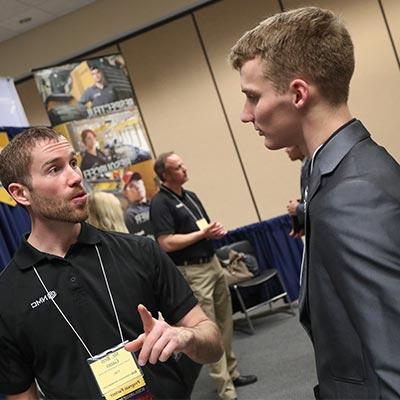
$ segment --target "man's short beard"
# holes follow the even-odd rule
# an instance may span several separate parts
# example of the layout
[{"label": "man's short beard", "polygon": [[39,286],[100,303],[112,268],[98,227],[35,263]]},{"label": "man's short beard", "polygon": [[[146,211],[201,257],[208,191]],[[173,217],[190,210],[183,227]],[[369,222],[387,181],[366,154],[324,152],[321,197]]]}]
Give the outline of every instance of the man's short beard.
[{"label": "man's short beard", "polygon": [[85,221],[88,217],[88,204],[82,205],[78,207],[73,208],[63,201],[62,202],[58,201],[45,197],[38,196],[33,192],[31,192],[33,207],[32,207],[36,214],[40,214],[47,219],[53,221],[73,223],[77,223]]}]

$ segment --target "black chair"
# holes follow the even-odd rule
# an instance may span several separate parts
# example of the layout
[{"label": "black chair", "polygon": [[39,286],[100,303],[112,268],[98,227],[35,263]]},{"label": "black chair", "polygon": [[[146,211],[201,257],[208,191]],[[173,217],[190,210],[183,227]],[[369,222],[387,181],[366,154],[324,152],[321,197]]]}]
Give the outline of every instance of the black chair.
[{"label": "black chair", "polygon": [[[268,304],[272,312],[272,303],[280,299],[285,299],[286,303],[285,307],[279,310],[285,311],[289,311],[292,315],[296,315],[291,305],[291,301],[283,282],[276,269],[264,269],[256,276],[250,279],[230,286],[231,291],[236,297],[238,301],[240,311],[244,314],[250,330],[249,334],[254,334],[255,330],[249,314],[253,310]],[[278,293],[274,295],[270,298],[255,304],[246,305],[246,301],[244,299],[246,292],[250,288],[259,287],[274,279],[279,284]],[[224,266],[229,260],[229,254],[230,250],[234,250],[240,253],[251,255],[255,257],[255,254],[252,246],[249,241],[245,240],[232,243],[224,246],[216,250],[216,255]]]}]

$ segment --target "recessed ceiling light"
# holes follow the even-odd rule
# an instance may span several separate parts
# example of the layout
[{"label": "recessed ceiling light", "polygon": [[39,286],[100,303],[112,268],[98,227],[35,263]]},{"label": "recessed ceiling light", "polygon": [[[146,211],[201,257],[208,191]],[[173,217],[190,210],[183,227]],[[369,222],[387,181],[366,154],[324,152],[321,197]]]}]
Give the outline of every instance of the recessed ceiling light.
[{"label": "recessed ceiling light", "polygon": [[31,17],[28,17],[24,18],[18,21],[20,24],[24,24],[29,22],[33,19]]}]

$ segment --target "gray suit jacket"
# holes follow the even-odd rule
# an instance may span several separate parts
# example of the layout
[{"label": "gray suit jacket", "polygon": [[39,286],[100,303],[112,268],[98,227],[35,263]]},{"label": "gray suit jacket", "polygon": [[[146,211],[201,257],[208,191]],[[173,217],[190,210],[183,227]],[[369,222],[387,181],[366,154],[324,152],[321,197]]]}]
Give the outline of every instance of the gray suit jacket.
[{"label": "gray suit jacket", "polygon": [[316,157],[310,178],[306,206],[306,246],[300,297],[300,319],[313,341],[321,399],[400,399],[400,167],[388,153],[374,142],[361,122],[354,120],[329,140]]},{"label": "gray suit jacket", "polygon": [[302,164],[301,171],[300,185],[300,189],[301,197],[300,202],[296,209],[296,215],[299,227],[304,230],[305,221],[304,216],[305,211],[304,208],[305,190],[308,185],[308,179],[310,163],[311,162],[309,159],[305,159]]}]

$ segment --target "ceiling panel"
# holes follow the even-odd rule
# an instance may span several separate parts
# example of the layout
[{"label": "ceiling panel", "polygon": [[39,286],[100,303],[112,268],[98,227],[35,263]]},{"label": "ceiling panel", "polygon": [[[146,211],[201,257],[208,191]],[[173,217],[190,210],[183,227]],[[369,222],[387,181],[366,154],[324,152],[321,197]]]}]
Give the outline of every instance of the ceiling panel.
[{"label": "ceiling panel", "polygon": [[96,1],[97,0],[0,0],[0,41],[6,40],[51,21],[52,20],[69,13]]}]

